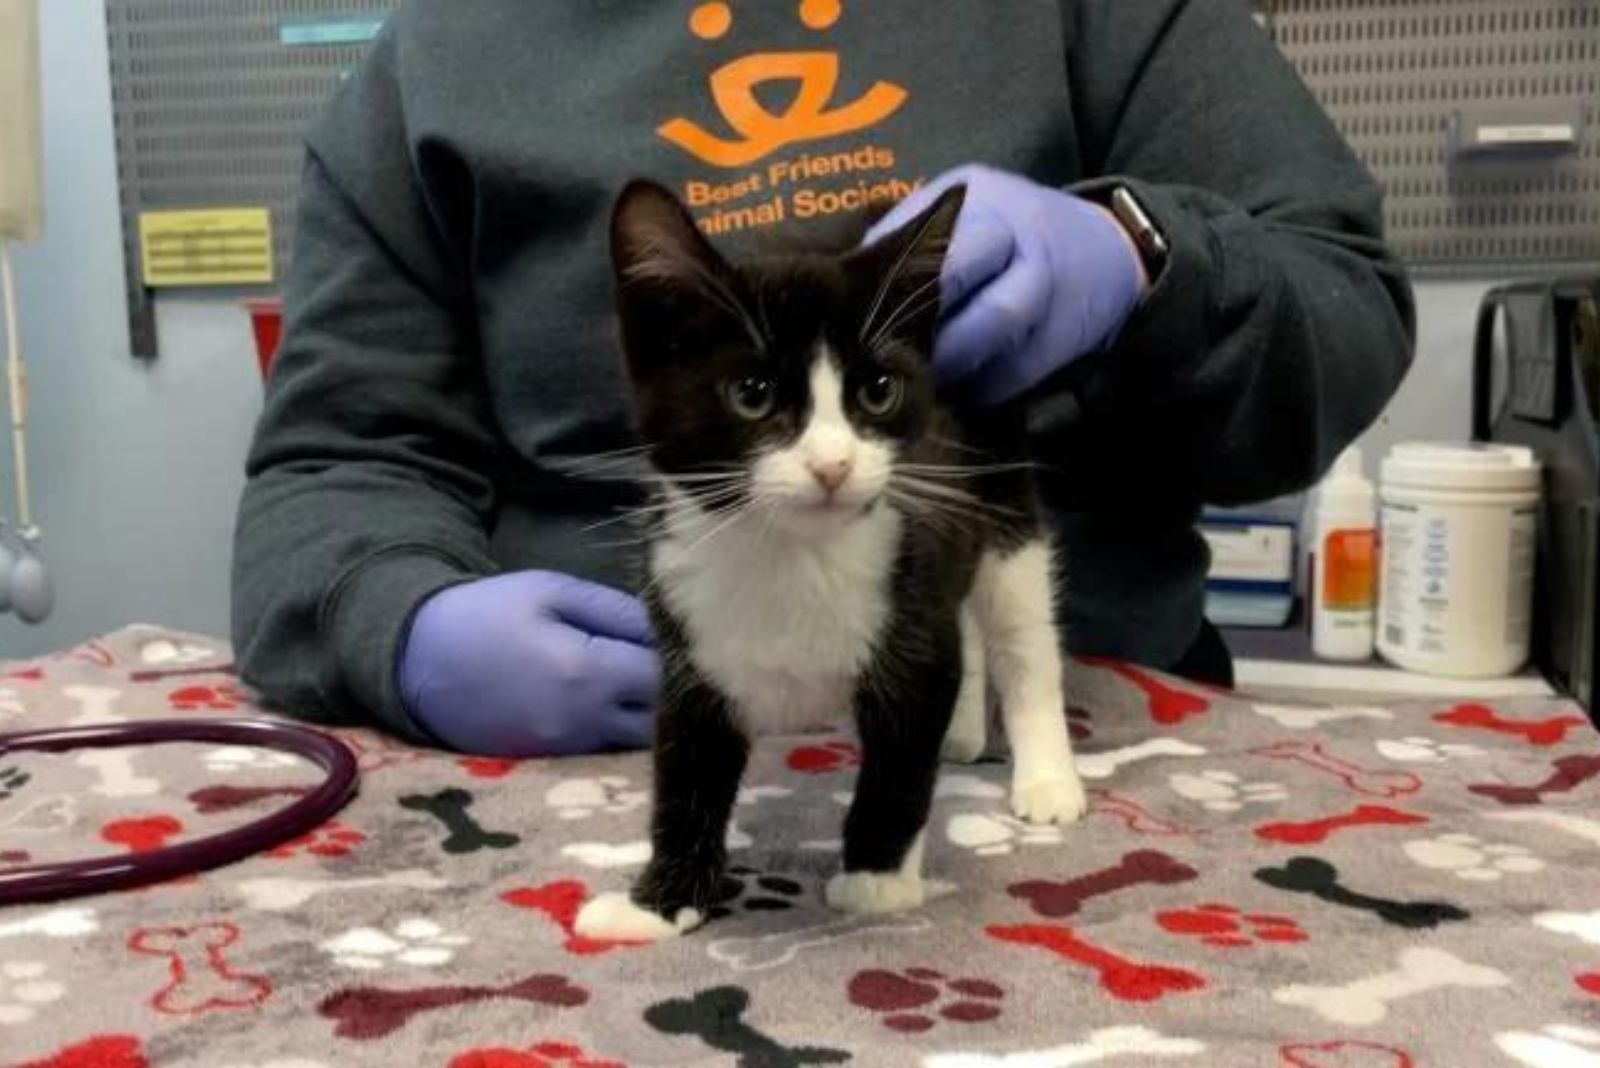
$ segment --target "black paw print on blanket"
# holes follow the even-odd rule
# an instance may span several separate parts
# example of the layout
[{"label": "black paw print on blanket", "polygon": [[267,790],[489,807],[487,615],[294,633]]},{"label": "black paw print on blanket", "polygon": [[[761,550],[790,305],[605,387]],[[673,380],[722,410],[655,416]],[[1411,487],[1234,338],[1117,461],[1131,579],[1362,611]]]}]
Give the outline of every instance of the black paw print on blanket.
[{"label": "black paw print on blanket", "polygon": [[31,781],[31,776],[20,768],[12,766],[0,768],[0,802],[4,802],[16,794]]},{"label": "black paw print on blanket", "polygon": [[744,866],[734,866],[720,884],[718,894],[708,911],[708,919],[723,919],[738,913],[787,911],[794,908],[805,891],[803,885],[789,877],[763,872]]}]

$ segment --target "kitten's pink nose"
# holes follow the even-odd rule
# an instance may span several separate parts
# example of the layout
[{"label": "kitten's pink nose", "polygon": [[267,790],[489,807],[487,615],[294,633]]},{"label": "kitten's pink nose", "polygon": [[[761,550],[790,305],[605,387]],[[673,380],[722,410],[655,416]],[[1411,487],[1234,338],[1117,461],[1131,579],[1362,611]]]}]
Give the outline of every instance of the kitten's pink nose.
[{"label": "kitten's pink nose", "polygon": [[831,496],[848,479],[853,467],[852,462],[846,458],[824,461],[812,461],[807,465],[815,481]]}]

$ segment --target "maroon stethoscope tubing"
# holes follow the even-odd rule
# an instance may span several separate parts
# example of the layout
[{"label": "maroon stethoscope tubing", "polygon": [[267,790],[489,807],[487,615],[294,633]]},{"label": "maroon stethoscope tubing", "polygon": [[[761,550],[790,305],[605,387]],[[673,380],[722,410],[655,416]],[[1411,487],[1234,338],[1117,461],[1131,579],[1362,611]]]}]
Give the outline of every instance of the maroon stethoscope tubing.
[{"label": "maroon stethoscope tubing", "polygon": [[76,750],[176,743],[212,743],[270,749],[300,756],[318,766],[326,776],[319,785],[287,806],[260,820],[205,838],[139,854],[109,856],[0,870],[0,906],[49,902],[152,884],[234,863],[308,833],[343,809],[359,790],[358,764],[348,748],[328,735],[302,727],[262,720],[225,719],[221,720],[170,720],[62,728],[0,735],[0,757],[17,752],[63,753]]}]

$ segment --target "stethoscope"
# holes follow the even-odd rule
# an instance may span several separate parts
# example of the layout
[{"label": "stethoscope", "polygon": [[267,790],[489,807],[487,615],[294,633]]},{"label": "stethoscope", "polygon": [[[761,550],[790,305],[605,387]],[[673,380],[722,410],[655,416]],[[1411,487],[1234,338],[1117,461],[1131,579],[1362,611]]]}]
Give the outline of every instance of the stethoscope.
[{"label": "stethoscope", "polygon": [[13,525],[0,518],[0,615],[10,610],[26,623],[39,623],[49,616],[54,606],[54,591],[49,573],[38,551],[42,533],[33,521],[28,473],[26,369],[21,348],[18,304],[15,293],[14,273],[7,243],[0,234],[0,311],[4,317],[5,373],[10,412],[17,522]]},{"label": "stethoscope", "polygon": [[231,864],[307,834],[342,810],[359,790],[358,764],[348,748],[332,737],[307,728],[263,720],[235,719],[210,721],[171,720],[49,729],[0,736],[0,757],[19,752],[63,753],[74,750],[177,743],[212,743],[270,749],[302,757],[323,770],[324,780],[293,803],[255,822],[202,839],[139,854],[89,858],[0,870],[0,906],[41,903],[153,884]]}]

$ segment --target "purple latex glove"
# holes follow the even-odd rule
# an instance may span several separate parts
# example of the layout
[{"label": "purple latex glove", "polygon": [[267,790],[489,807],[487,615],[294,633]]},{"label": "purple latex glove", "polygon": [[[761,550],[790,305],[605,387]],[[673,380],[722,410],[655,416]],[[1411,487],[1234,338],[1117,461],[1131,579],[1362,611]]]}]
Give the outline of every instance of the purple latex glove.
[{"label": "purple latex glove", "polygon": [[965,183],[966,197],[944,265],[941,290],[946,316],[935,346],[935,371],[942,382],[970,381],[979,403],[997,404],[1017,396],[1076,359],[1107,346],[1117,336],[1148,285],[1145,269],[1131,238],[1106,208],[1011,173],[979,165],[968,165],[946,172],[901,202],[867,234],[868,243],[909,221],[953,185]]},{"label": "purple latex glove", "polygon": [[554,572],[529,571],[493,577],[446,589],[428,599],[416,614],[399,660],[399,683],[403,702],[416,720],[449,747],[466,753],[513,757],[568,755],[647,746],[651,735],[651,709],[660,683],[660,668],[646,611],[639,601],[621,592]]}]

